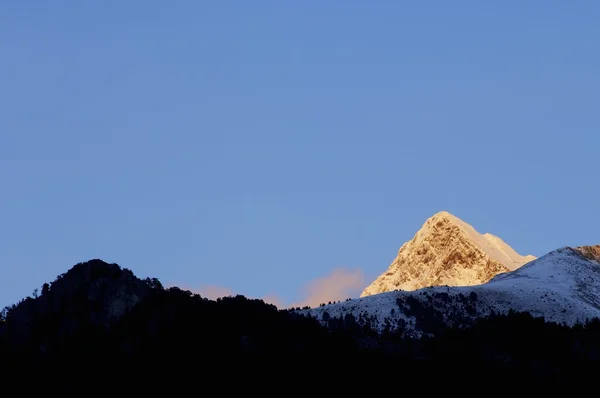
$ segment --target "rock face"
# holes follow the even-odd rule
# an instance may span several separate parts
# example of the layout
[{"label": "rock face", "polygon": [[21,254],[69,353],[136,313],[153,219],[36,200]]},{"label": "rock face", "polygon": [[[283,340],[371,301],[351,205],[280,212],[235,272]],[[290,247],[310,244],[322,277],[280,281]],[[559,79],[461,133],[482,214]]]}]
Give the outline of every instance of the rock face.
[{"label": "rock face", "polygon": [[581,246],[574,249],[582,255],[582,256],[591,261],[594,261],[600,264],[600,245],[596,245],[592,246]]},{"label": "rock face", "polygon": [[426,287],[443,285],[454,286],[471,286],[485,283],[498,274],[514,270],[535,259],[534,255],[521,256],[500,238],[490,234],[481,234],[468,224],[448,212],[442,211],[429,218],[411,241],[405,243],[400,249],[397,256],[386,271],[362,292],[361,297],[368,296],[388,291],[401,290],[411,291]]}]

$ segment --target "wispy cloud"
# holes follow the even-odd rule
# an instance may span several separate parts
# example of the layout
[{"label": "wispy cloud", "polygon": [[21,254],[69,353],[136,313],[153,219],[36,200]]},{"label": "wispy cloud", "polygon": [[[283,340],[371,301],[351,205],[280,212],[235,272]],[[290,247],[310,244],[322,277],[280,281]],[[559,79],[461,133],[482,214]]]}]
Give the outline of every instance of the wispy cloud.
[{"label": "wispy cloud", "polygon": [[284,308],[286,307],[282,300],[276,295],[272,294],[271,294],[262,298],[263,301],[269,304],[275,305],[276,307],[280,308]]},{"label": "wispy cloud", "polygon": [[[357,268],[352,269],[348,268],[336,268],[328,275],[311,281],[304,285],[300,290],[301,299],[297,302],[285,303],[281,298],[274,294],[270,294],[260,298],[267,303],[272,304],[279,308],[300,307],[308,306],[313,307],[317,306],[322,303],[327,303],[331,301],[341,301],[351,297],[358,297],[365,284],[365,277],[362,271]],[[237,295],[234,291],[226,287],[214,285],[204,285],[199,288],[193,289],[185,289],[199,294],[204,297],[214,300],[221,297],[233,296]]]},{"label": "wispy cloud", "polygon": [[313,280],[305,285],[302,290],[304,298],[300,301],[291,305],[291,307],[298,307],[309,306],[313,307],[317,306],[321,303],[326,303],[330,301],[340,301],[352,297],[357,297],[365,285],[365,277],[362,271],[359,269],[336,268],[327,276]]},{"label": "wispy cloud", "polygon": [[230,289],[225,287],[213,285],[204,285],[197,289],[189,289],[193,292],[199,294],[203,297],[213,300],[215,300],[218,298],[230,296],[235,296],[236,294]]}]

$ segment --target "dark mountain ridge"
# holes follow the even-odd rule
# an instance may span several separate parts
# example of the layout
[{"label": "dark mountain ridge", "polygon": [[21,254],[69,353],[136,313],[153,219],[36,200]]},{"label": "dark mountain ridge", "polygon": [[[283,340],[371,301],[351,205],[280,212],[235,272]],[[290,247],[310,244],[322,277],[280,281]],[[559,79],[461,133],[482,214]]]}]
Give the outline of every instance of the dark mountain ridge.
[{"label": "dark mountain ridge", "polygon": [[[504,386],[511,386],[510,377],[517,375],[521,387],[525,376],[528,384],[563,385],[581,377],[580,369],[592,370],[600,359],[600,322],[571,327],[550,323],[527,314],[513,312],[480,320],[467,329],[449,328],[434,337],[405,338],[401,332],[379,331],[357,321],[351,314],[330,319],[326,327],[315,319],[292,310],[278,310],[275,306],[239,295],[212,300],[175,287],[165,289],[156,278],[139,279],[128,269],[97,259],[76,265],[34,294],[3,311],[0,324],[0,363],[5,369],[5,381],[13,374],[35,377],[57,373],[79,375],[55,388],[74,393],[83,383],[94,383],[94,391],[113,392],[117,383],[136,393],[193,388],[200,378],[203,386],[219,386],[223,377],[247,381],[249,388],[268,388],[272,377],[293,378],[308,371],[336,393],[368,385],[389,373],[391,378],[400,373],[404,381],[425,374],[450,382],[464,377],[465,372],[480,381],[505,378]],[[344,379],[319,379],[319,375],[344,369],[354,375],[350,384]],[[109,370],[111,375],[109,384],[98,385],[97,377]],[[310,383],[295,382],[295,389],[316,390]],[[46,387],[38,382],[20,388],[35,390]],[[456,367],[457,359],[465,363]]]}]

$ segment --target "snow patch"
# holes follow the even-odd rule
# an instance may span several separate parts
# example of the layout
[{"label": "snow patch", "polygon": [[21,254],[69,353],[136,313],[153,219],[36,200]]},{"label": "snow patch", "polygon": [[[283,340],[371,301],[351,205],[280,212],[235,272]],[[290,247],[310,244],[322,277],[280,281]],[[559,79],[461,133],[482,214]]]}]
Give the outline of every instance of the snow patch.
[{"label": "snow patch", "polygon": [[595,260],[586,258],[576,249],[565,247],[552,252],[513,271],[498,275],[487,283],[475,286],[465,286],[459,287],[439,286],[429,287],[413,291],[392,291],[302,311],[326,323],[329,318],[343,317],[347,314],[351,314],[362,323],[367,323],[381,332],[386,328],[403,330],[406,335],[418,336],[430,332],[423,326],[424,320],[421,315],[415,313],[415,306],[436,312],[445,325],[466,325],[476,319],[494,314],[505,314],[512,310],[519,312],[527,312],[536,317],[542,317],[549,321],[570,325],[586,322],[591,319],[600,317],[600,264]]}]

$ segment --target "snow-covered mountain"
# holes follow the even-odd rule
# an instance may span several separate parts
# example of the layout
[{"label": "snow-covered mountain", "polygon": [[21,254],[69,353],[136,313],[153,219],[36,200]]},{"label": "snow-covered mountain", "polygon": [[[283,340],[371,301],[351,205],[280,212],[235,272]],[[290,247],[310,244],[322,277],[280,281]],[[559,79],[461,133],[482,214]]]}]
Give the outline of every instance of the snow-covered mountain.
[{"label": "snow-covered mountain", "polygon": [[442,211],[429,218],[411,240],[403,244],[396,257],[387,270],[362,292],[361,297],[399,289],[409,291],[431,286],[466,286],[483,284],[498,274],[514,270],[536,258],[532,256],[521,256],[500,238],[489,233],[481,234],[470,225],[450,213]]},{"label": "snow-covered mountain", "polygon": [[436,286],[413,291],[392,291],[304,311],[325,323],[350,313],[360,322],[369,324],[378,329],[403,330],[406,335],[418,336],[424,333],[435,333],[438,328],[450,325],[468,325],[476,319],[493,314],[503,314],[512,309],[518,312],[526,312],[553,322],[569,325],[600,317],[600,245],[574,248],[566,247],[553,251],[513,271],[498,275],[483,285],[458,287]]}]

